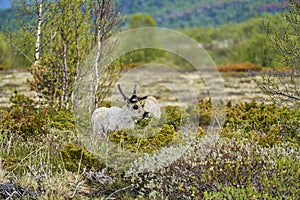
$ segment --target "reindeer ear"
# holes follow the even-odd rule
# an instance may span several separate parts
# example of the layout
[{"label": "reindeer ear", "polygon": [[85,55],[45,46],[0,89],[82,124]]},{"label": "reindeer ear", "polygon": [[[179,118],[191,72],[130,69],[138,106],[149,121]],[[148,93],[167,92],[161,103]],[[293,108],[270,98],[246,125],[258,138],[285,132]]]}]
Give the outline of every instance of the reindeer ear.
[{"label": "reindeer ear", "polygon": [[138,101],[139,99],[139,101],[142,100],[149,98],[147,97],[149,96],[145,96],[143,97],[139,97]]},{"label": "reindeer ear", "polygon": [[139,100],[139,96],[138,98],[134,93],[130,98],[129,101],[132,103],[134,103],[138,101]]}]

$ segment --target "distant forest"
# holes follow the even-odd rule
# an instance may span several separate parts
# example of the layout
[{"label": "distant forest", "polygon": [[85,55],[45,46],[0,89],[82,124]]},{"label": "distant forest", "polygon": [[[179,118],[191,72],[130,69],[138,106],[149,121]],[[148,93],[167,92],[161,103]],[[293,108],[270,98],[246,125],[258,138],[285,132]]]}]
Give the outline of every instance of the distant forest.
[{"label": "distant forest", "polygon": [[[121,11],[121,15],[125,16],[129,16],[136,13],[149,14],[155,19],[159,27],[174,28],[189,28],[203,26],[218,26],[230,23],[239,23],[255,16],[260,16],[266,13],[273,13],[280,12],[286,5],[285,0],[242,0],[244,1],[236,0],[191,0],[187,1],[179,0],[133,0],[119,0],[119,6]],[[9,8],[5,9],[0,9],[0,27],[6,27],[15,17],[13,9]]]},{"label": "distant forest", "polygon": [[[215,27],[198,27],[183,29],[180,30],[203,45],[203,46],[218,65],[224,65],[236,63],[250,63],[262,66],[269,66],[269,51],[268,51],[270,40],[267,39],[267,27],[271,37],[273,37],[278,30],[280,26],[286,23],[282,15],[278,14],[273,15],[269,14],[265,14],[261,17],[257,16],[249,19],[244,22],[236,24],[230,23]],[[265,25],[270,22],[269,26]]]},{"label": "distant forest", "polygon": [[145,13],[152,15],[156,21],[159,27],[176,28],[187,28],[203,26],[217,26],[229,23],[239,23],[258,15],[260,16],[264,13],[273,13],[280,12],[286,5],[285,0],[242,0],[244,1],[236,0],[191,0],[187,1],[177,0],[163,0],[165,1],[157,0],[119,0],[123,14],[125,13],[129,15],[136,13],[136,12]]},{"label": "distant forest", "polygon": [[[132,14],[138,11],[142,13],[150,13],[156,21],[158,27],[170,27],[186,34],[198,42],[202,44],[215,61],[217,65],[225,65],[235,63],[249,63],[256,64],[260,66],[268,66],[267,57],[267,50],[268,46],[265,31],[265,27],[262,25],[264,21],[275,21],[280,24],[284,22],[283,18],[277,13],[283,9],[284,5],[283,1],[258,0],[256,1],[249,0],[241,1],[192,0],[188,1],[176,0],[158,1],[160,0],[137,0],[133,1],[125,0],[119,0],[122,13]],[[6,27],[11,30],[16,29],[15,25],[16,17],[12,8],[7,9],[0,9],[0,26],[2,33],[0,33],[0,68],[9,68],[22,67],[27,65],[25,59],[8,45],[9,38],[5,32]],[[167,57],[167,55],[162,53],[153,57]],[[14,58],[17,54],[18,59]],[[177,16],[171,14],[177,13]],[[277,27],[273,27],[274,31]],[[140,62],[137,58],[136,62]]]},{"label": "distant forest", "polygon": [[[196,27],[192,28],[176,29],[192,38],[202,45],[218,66],[220,66],[243,63],[246,64],[252,64],[263,67],[268,67],[272,64],[272,65],[280,67],[277,63],[271,63],[269,58],[278,56],[274,54],[271,55],[269,49],[271,44],[269,39],[267,37],[267,30],[272,38],[275,34],[275,33],[279,31],[279,26],[284,25],[286,22],[281,14],[264,14],[262,17],[258,16],[251,18],[244,22],[235,24],[231,23],[226,24],[216,27]],[[189,67],[187,62],[183,59],[178,58],[174,59],[174,56],[160,50],[144,50],[144,58],[138,52],[133,56],[135,59],[130,61],[138,63],[143,61],[143,59],[147,58],[147,62],[154,60],[159,63],[161,61],[165,61],[185,69]]]}]

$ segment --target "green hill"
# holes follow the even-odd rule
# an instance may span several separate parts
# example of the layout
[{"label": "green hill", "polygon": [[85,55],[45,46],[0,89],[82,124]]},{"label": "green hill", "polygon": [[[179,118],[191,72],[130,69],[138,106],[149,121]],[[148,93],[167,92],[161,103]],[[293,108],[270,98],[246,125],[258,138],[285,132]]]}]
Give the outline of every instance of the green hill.
[{"label": "green hill", "polygon": [[284,0],[242,0],[191,0],[187,1],[179,0],[134,0],[136,1],[128,0],[119,0],[121,8],[121,12],[130,15],[138,12],[152,15],[155,19],[159,27],[178,28],[183,28],[201,26],[217,26],[229,23],[239,23],[245,21],[251,17],[265,13],[275,13],[281,11],[285,5]]},{"label": "green hill", "polygon": [[[243,22],[254,16],[261,15],[264,13],[275,13],[281,11],[285,6],[285,0],[242,0],[189,0],[187,1],[181,0],[120,0],[118,1],[122,16],[123,15],[129,15],[137,13],[146,13],[152,15],[156,21],[159,27],[176,28],[181,28],[179,29],[203,26],[217,26],[229,23],[238,23]],[[6,27],[14,17],[15,14],[11,8],[0,9],[0,27]]]},{"label": "green hill", "polygon": [[[221,26],[215,27],[196,27],[179,30],[194,39],[198,42],[203,45],[203,46],[213,58],[217,65],[224,65],[236,63],[249,63],[256,64],[262,66],[268,66],[267,59],[267,50],[268,46],[266,36],[266,28],[263,24],[263,21],[272,21],[272,23],[276,22],[282,24],[284,23],[282,17],[278,14],[273,15],[269,15],[265,14],[263,18],[259,17],[254,17],[249,19],[244,22],[236,24],[229,23]],[[273,31],[277,29],[276,27],[272,26]]]},{"label": "green hill", "polygon": [[[265,13],[275,13],[282,10],[285,5],[283,0],[238,0],[191,0],[187,1],[179,0],[166,0],[162,1],[156,0],[119,0],[122,15],[126,14],[130,15],[138,12],[151,14],[156,20],[159,27],[166,27],[176,29],[186,34],[198,42],[202,44],[218,65],[223,65],[235,63],[251,63],[263,66],[267,66],[266,59],[266,51],[267,47],[264,29],[262,25],[262,20],[259,16]],[[8,40],[5,36],[5,32],[0,33],[0,67],[5,68],[19,66],[23,60],[14,59],[13,51],[9,47]],[[6,9],[0,9],[0,31],[7,28],[16,29],[14,22],[16,18],[13,9],[10,8]],[[275,15],[265,15],[274,20],[283,21],[276,13]]]},{"label": "green hill", "polygon": [[[241,23],[230,23],[215,27],[197,27],[181,29],[176,29],[179,31],[187,35],[201,44],[217,65],[222,66],[236,64],[254,64],[259,66],[268,67],[270,63],[268,58],[276,56],[273,53],[271,56],[268,50],[270,43],[266,35],[267,28],[265,24],[270,22],[270,36],[274,36],[275,33],[279,31],[279,26],[285,26],[286,22],[283,17],[283,16],[278,13],[273,15],[269,14],[265,14],[261,17],[259,16],[253,17]],[[144,54],[135,54],[134,59],[136,60],[130,60],[139,63],[144,61],[149,62],[153,60],[158,63],[161,61],[167,61],[172,65],[178,66],[181,68],[188,69],[188,64],[185,60],[178,57],[175,60],[173,53],[161,52],[160,50],[153,52],[150,50],[145,50]],[[149,60],[145,60],[145,57]],[[141,56],[145,54],[146,56]]]}]

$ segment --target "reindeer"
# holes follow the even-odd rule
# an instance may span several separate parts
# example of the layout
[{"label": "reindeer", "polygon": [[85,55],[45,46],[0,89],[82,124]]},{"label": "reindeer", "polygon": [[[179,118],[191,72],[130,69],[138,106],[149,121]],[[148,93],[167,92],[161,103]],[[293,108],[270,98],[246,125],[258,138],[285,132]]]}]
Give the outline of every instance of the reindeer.
[{"label": "reindeer", "polygon": [[139,102],[147,98],[147,96],[142,97],[138,97],[136,94],[137,84],[134,85],[133,95],[129,98],[125,95],[121,88],[119,83],[117,86],[120,93],[123,97],[125,104],[122,108],[114,106],[109,108],[103,107],[98,108],[93,112],[92,117],[92,125],[94,134],[99,134],[107,138],[109,131],[113,131],[118,130],[125,128],[133,128],[135,120],[140,118],[147,119],[149,116],[149,112],[145,111]]},{"label": "reindeer", "polygon": [[156,98],[152,96],[147,96],[147,97],[144,101],[144,107],[143,105],[144,110],[148,112],[152,115],[157,118],[160,118],[161,114],[161,106],[158,102]]}]

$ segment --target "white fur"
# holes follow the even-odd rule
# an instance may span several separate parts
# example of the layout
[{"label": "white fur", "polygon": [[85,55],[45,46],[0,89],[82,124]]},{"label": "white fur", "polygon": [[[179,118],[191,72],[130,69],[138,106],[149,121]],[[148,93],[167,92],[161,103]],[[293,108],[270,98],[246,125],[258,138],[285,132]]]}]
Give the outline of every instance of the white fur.
[{"label": "white fur", "polygon": [[[153,96],[149,96],[139,97],[136,95],[137,83],[136,83],[133,90],[133,94],[130,99],[125,95],[121,88],[121,84],[118,84],[119,93],[120,92],[124,99],[125,105],[121,108],[113,106],[112,108],[101,107],[95,110],[92,115],[92,119],[93,134],[107,137],[109,131],[113,131],[118,130],[125,128],[134,128],[134,123],[136,119],[141,118],[146,118],[152,113],[155,117],[160,118],[161,113],[160,109],[161,107],[158,102]],[[144,108],[141,107],[140,101],[144,101]]]},{"label": "white fur", "polygon": [[[143,115],[144,117],[146,111],[141,107],[140,103],[132,103],[126,102],[123,108],[116,107],[114,106],[110,108],[102,107],[99,108],[94,111],[92,115],[92,119],[93,133],[99,135],[106,137],[108,136],[108,132],[111,131],[119,130],[125,128],[133,128],[134,126],[134,121],[138,118],[143,118]],[[134,105],[138,106],[138,109],[133,109]]]},{"label": "white fur", "polygon": [[159,118],[160,118],[161,114],[161,106],[158,102],[156,98],[152,96],[148,96],[144,101],[144,110],[150,113],[152,113],[154,117]]}]

